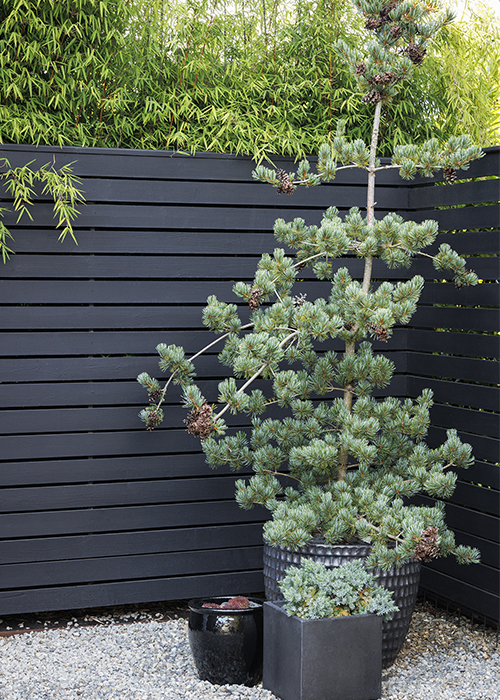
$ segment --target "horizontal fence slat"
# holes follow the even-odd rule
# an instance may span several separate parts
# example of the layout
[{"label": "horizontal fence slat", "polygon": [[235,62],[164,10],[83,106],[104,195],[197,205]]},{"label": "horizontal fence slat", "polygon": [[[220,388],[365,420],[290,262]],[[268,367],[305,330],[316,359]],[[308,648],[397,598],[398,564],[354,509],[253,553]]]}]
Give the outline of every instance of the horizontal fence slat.
[{"label": "horizontal fence slat", "polygon": [[[204,304],[210,294],[214,294],[223,301],[241,304],[241,299],[234,294],[232,281],[206,280],[163,280],[159,281],[141,280],[70,280],[44,279],[30,280],[29,287],[24,280],[4,279],[0,281],[0,295],[4,304],[33,304],[35,298],[37,304],[91,304],[120,305],[124,304],[137,305],[142,303],[155,304],[165,304],[178,303],[180,298],[185,304],[197,303]],[[498,305],[500,294],[499,284],[482,284],[457,290],[453,284],[429,283],[425,287],[421,297],[421,304],[454,304],[458,306],[460,301],[467,306],[491,306]],[[331,283],[305,279],[300,281],[300,286],[307,294],[308,299],[321,296],[329,296]],[[196,251],[200,253],[200,248],[195,246]]]},{"label": "horizontal fence slat", "polygon": [[448,243],[462,255],[473,254],[471,255],[485,254],[498,255],[498,246],[499,230],[495,231],[483,231],[442,233],[438,239],[438,243]]},{"label": "horizontal fence slat", "polygon": [[473,432],[495,438],[498,437],[498,429],[499,417],[497,413],[488,412],[443,405],[434,405],[432,412],[432,421],[434,425],[449,429],[454,427],[458,430]]},{"label": "horizontal fence slat", "polygon": [[[495,543],[485,539],[459,531],[455,530],[456,539],[461,544],[479,549],[481,563],[489,567],[496,569],[500,569],[500,547]],[[457,570],[460,574],[462,570],[460,566]]]},{"label": "horizontal fence slat", "polygon": [[[141,330],[136,331],[54,332],[39,331],[35,333],[25,332],[12,332],[3,334],[0,357],[33,357],[33,342],[36,341],[36,357],[50,357],[95,356],[105,358],[111,355],[131,356],[155,354],[155,348],[160,343],[182,345],[189,354],[198,352],[206,345],[215,339],[213,334],[207,330],[173,331],[169,329],[156,329],[147,331]],[[397,329],[387,344],[384,343],[384,350],[406,348],[406,335],[404,330]],[[332,350],[338,351],[342,349],[342,342],[336,338],[328,341]],[[213,353],[221,352],[216,344]]]},{"label": "horizontal fence slat", "polygon": [[463,330],[464,331],[472,330],[484,332],[495,332],[498,328],[498,310],[494,309],[468,308],[432,307],[420,306],[412,320],[413,327],[446,328]]},{"label": "horizontal fence slat", "polygon": [[[68,384],[63,382],[47,384],[0,384],[0,404],[11,406],[30,406],[35,407],[66,406],[70,396],[72,406],[79,406],[126,405],[133,406],[139,411],[147,401],[147,395],[145,391],[134,379],[128,381],[100,382],[87,382]],[[218,381],[202,380],[196,382],[200,389],[209,401],[216,401],[218,394]],[[394,377],[390,387],[390,395],[401,396],[407,396],[406,379],[402,374]],[[173,387],[170,396],[173,402],[180,402],[180,392],[177,387]],[[374,391],[374,396],[386,396],[389,390],[383,389]],[[256,381],[253,386],[266,391],[265,382]],[[148,371],[148,364],[142,363],[141,370]],[[156,372],[157,377],[161,378],[161,374]],[[152,375],[156,367],[152,366]],[[138,426],[143,425],[139,421]]]},{"label": "horizontal fence slat", "polygon": [[262,546],[262,523],[245,523],[225,525],[113,533],[91,534],[68,536],[32,538],[0,541],[0,562],[7,564],[84,559],[124,555],[204,550],[234,547],[236,541],[241,547]]},{"label": "horizontal fence slat", "polygon": [[[116,256],[98,255],[39,255],[21,254],[13,256],[3,272],[6,278],[25,278],[36,279],[47,277],[97,279],[152,279],[165,280],[188,279],[229,279],[235,281],[240,279],[253,280],[258,259],[243,256],[213,257],[211,265],[207,266],[207,257],[167,255],[159,251],[157,255],[132,257],[127,255]],[[390,278],[394,280],[406,280],[417,274],[433,281],[437,276],[451,280],[451,275],[446,272],[437,273],[427,261],[417,259],[413,264],[410,273],[406,268],[390,270]],[[482,279],[495,279],[499,278],[498,261],[492,258],[470,258],[468,262]],[[348,260],[351,276],[356,279],[363,278],[363,261],[356,259]],[[387,279],[389,275],[385,264],[377,258],[373,266],[374,279]],[[333,273],[346,265],[346,260],[342,259],[331,260]],[[303,277],[312,277],[313,273],[307,269],[300,272]]]},{"label": "horizontal fence slat", "polygon": [[[79,187],[87,203],[106,205],[120,203],[125,209],[147,202],[149,206],[156,205],[183,205],[199,207],[206,206],[222,206],[232,208],[236,201],[241,208],[279,207],[282,212],[299,207],[327,209],[335,201],[342,201],[342,207],[354,207],[359,205],[365,194],[365,185],[355,186],[323,183],[320,187],[298,187],[293,195],[285,198],[278,195],[276,189],[251,179],[241,183],[230,181],[207,182],[199,179],[190,181],[173,180],[167,183],[163,180],[122,178],[118,179],[83,178]],[[397,188],[380,186],[377,190],[377,206],[381,209],[393,208],[398,209],[405,207],[408,198],[405,187]],[[39,194],[34,200],[36,206],[52,201],[52,196]],[[81,216],[85,216],[85,209],[90,204],[80,204],[78,208]],[[9,195],[4,184],[4,198],[8,201]]]},{"label": "horizontal fence slat", "polygon": [[444,330],[437,332],[426,330],[410,328],[407,335],[408,349],[414,351],[444,353],[450,355],[458,355],[476,357],[497,358],[500,354],[500,336],[496,334],[487,335],[482,333],[472,334],[466,334]]},{"label": "horizontal fence slat", "polygon": [[496,568],[483,565],[483,563],[467,565],[459,565],[451,556],[443,559],[438,559],[427,565],[434,570],[438,571],[470,585],[480,587],[487,592],[491,593],[498,596],[498,581],[500,572]]},{"label": "horizontal fence slat", "polygon": [[[134,328],[139,329],[163,328],[176,329],[182,328],[193,329],[202,328],[202,306],[129,306],[96,307],[90,306],[53,306],[3,307],[0,312],[0,322],[5,330],[20,330],[28,328],[43,330],[50,327],[55,330],[74,329],[86,330],[92,328],[97,330],[113,328],[117,330]],[[442,308],[420,306],[413,320],[414,327],[435,327],[492,332],[498,328],[498,311],[493,309]],[[244,307],[241,314],[242,321],[247,323],[248,309]]]},{"label": "horizontal fence slat", "polygon": [[420,586],[424,589],[462,607],[467,610],[472,610],[495,621],[499,620],[500,601],[499,596],[484,590],[479,583],[476,587],[438,571],[434,571],[425,565],[422,570],[420,581]]},{"label": "horizontal fence slat", "polygon": [[[191,154],[175,152],[134,149],[114,149],[64,146],[56,150],[52,147],[34,146],[19,144],[1,144],[2,157],[7,157],[13,167],[22,166],[33,160],[32,168],[37,168],[48,162],[54,162],[57,168],[73,163],[73,174],[83,177],[151,179],[179,180],[234,181],[250,182],[252,178],[251,174],[256,165],[250,157],[206,152]],[[367,174],[357,169],[348,169],[337,172],[334,184],[361,184],[366,186]],[[377,180],[380,184],[407,187],[394,169],[378,172]],[[297,165],[292,157],[273,155],[273,163],[278,168],[284,168],[288,171],[296,170]],[[309,159],[314,168],[317,161],[317,157],[313,156]],[[382,158],[380,163],[388,164],[390,159]]]},{"label": "horizontal fence slat", "polygon": [[[74,383],[83,380],[98,380],[135,379],[139,373],[146,371],[160,378],[164,374],[158,368],[158,354],[124,357],[117,356],[52,358],[48,357],[37,359],[31,358],[3,359],[0,365],[0,382],[11,383],[23,383],[61,381]],[[219,363],[217,356],[208,354],[195,359],[197,377],[227,377],[230,373],[230,369]],[[384,353],[396,365],[396,372],[404,371],[406,363],[405,355],[399,350],[396,343],[391,343],[392,349]],[[70,395],[65,399],[70,406]],[[154,346],[147,349],[154,353]],[[20,393],[24,390],[19,386]],[[167,402],[171,393],[168,393]],[[171,391],[176,391],[174,386]]]},{"label": "horizontal fence slat", "polygon": [[86,578],[95,582],[102,582],[154,578],[172,576],[183,576],[204,573],[213,573],[238,570],[258,570],[262,564],[262,546],[249,547],[235,546],[231,548],[203,551],[175,552],[104,557],[89,559],[71,559],[58,562],[54,561],[33,563],[0,565],[0,577],[3,589],[26,587],[26,581],[32,587],[53,586],[79,583]]},{"label": "horizontal fence slat", "polygon": [[19,613],[75,609],[181,599],[204,596],[244,594],[245,595],[262,591],[264,587],[262,569],[255,571],[241,571],[191,576],[106,583],[86,583],[82,585],[29,589],[18,589],[14,591],[0,591],[0,614],[6,615]]},{"label": "horizontal fence slat", "polygon": [[[79,227],[75,234],[78,245],[69,237],[61,242],[57,241],[61,231],[50,228],[37,227],[33,230],[16,227],[10,227],[14,240],[11,246],[16,253],[66,254],[81,255],[110,254],[131,255],[182,254],[191,255],[195,250],[198,254],[253,255],[261,255],[264,250],[273,250],[277,243],[271,228],[264,231],[239,231],[237,227],[230,231],[217,231],[203,230],[203,224],[199,230],[187,231],[181,228],[156,231],[144,229],[138,231],[120,230],[90,230]],[[289,250],[285,245],[281,244],[284,249]]]},{"label": "horizontal fence slat", "polygon": [[453,305],[457,307],[498,306],[500,303],[500,286],[496,282],[492,283],[480,283],[475,286],[471,286],[460,288],[457,294],[457,289],[452,284],[446,283],[432,283],[428,282],[425,286],[419,302],[426,305],[431,304],[446,304]]},{"label": "horizontal fence slat", "polygon": [[[197,453],[179,454],[169,455],[165,454],[149,455],[119,456],[62,460],[55,459],[17,462],[2,462],[0,470],[0,486],[7,487],[53,484],[94,483],[109,481],[121,481],[132,482],[136,480],[203,476],[207,475],[207,466],[204,455],[201,450]],[[220,467],[216,473],[223,474],[231,473],[227,467]]]},{"label": "horizontal fence slat", "polygon": [[[471,445],[472,449],[472,453],[476,459],[495,464],[500,462],[500,440],[493,438],[464,431],[458,431],[458,436],[465,442]],[[431,446],[438,446],[446,441],[447,433],[444,428],[438,428],[433,424],[429,430],[429,436],[428,441]]]},{"label": "horizontal fence slat", "polygon": [[409,191],[408,206],[410,209],[427,208],[430,206],[446,206],[459,205],[499,201],[500,197],[499,187],[500,183],[497,179],[496,180],[471,181],[464,183],[456,183],[452,186],[447,185],[412,188]]},{"label": "horizontal fence slat", "polygon": [[51,356],[78,356],[95,355],[100,356],[112,354],[148,354],[160,342],[183,345],[188,353],[195,353],[206,345],[209,334],[206,330],[185,332],[156,329],[152,331],[121,331],[73,332],[41,331],[36,333],[24,332],[3,334],[0,350],[0,356],[33,356],[33,343],[36,339],[36,357]]},{"label": "horizontal fence slat", "polygon": [[28,328],[44,330],[51,327],[55,330],[76,329],[86,330],[90,328],[97,329],[108,329],[112,327],[117,330],[122,329],[150,329],[155,327],[176,329],[183,328],[202,328],[202,307],[196,306],[187,307],[175,306],[154,307],[150,306],[93,307],[87,306],[52,306],[48,307],[38,306],[28,307],[4,307],[0,312],[0,322],[5,329],[24,329]]},{"label": "horizontal fence slat", "polygon": [[418,396],[424,388],[430,388],[434,394],[434,400],[437,402],[448,403],[469,408],[474,408],[492,411],[497,411],[500,399],[500,391],[497,387],[475,385],[464,382],[455,382],[447,381],[426,377],[422,378],[420,377],[408,376],[407,379],[408,392],[410,396]]},{"label": "horizontal fence slat", "polygon": [[420,222],[428,219],[438,221],[439,229],[445,231],[456,230],[460,231],[469,229],[496,228],[500,227],[500,207],[497,203],[492,205],[476,206],[469,206],[461,208],[445,209],[433,209],[419,210],[408,214],[406,218]]},{"label": "horizontal fence slat", "polygon": [[195,526],[236,523],[263,522],[267,517],[267,512],[260,507],[256,507],[249,511],[242,510],[234,500],[195,503],[151,505],[88,509],[76,509],[48,512],[43,512],[0,514],[0,531],[3,539],[91,533],[157,529],[162,528]]},{"label": "horizontal fence slat", "polygon": [[436,376],[443,379],[450,378],[463,380],[471,380],[476,382],[494,384],[498,385],[500,381],[500,367],[498,362],[465,357],[454,357],[447,355],[416,353],[410,352],[407,356],[407,372],[421,377],[430,376]]},{"label": "horizontal fence slat", "polygon": [[25,512],[77,508],[90,508],[158,503],[195,502],[226,499],[234,497],[236,476],[221,476],[215,478],[208,474],[206,478],[172,479],[111,483],[28,487],[20,488],[3,488],[0,494],[0,513],[17,512]]},{"label": "horizontal fence slat", "polygon": [[143,454],[166,451],[173,452],[189,452],[198,447],[193,437],[182,430],[161,430],[151,433],[141,430],[141,423],[139,420],[137,431],[89,433],[66,433],[0,437],[0,453],[5,460],[20,459],[96,456],[119,454]]},{"label": "horizontal fence slat", "polygon": [[494,515],[500,519],[500,492],[497,490],[458,481],[455,491],[449,500],[450,502],[469,507],[488,514]]},{"label": "horizontal fence slat", "polygon": [[[195,205],[161,205],[149,206],[142,204],[98,204],[88,203],[79,206],[79,214],[75,226],[76,236],[78,240],[78,229],[90,227],[101,229],[117,229],[126,228],[134,230],[150,229],[173,230],[183,228],[189,231],[204,229],[215,231],[221,230],[272,231],[276,218],[283,218],[287,221],[292,221],[296,218],[306,218],[307,225],[320,225],[324,210],[330,206],[328,202],[320,207],[311,206],[307,208],[294,204],[284,211],[277,197],[276,203],[261,207],[249,206],[245,208]],[[52,204],[39,203],[33,222],[33,227],[54,227],[55,221]],[[17,224],[17,213],[7,211],[4,217],[4,223],[9,229]],[[378,218],[383,218],[388,211],[378,210]],[[25,219],[20,222],[24,227],[29,227],[29,222]],[[498,224],[480,223],[476,226],[493,226]],[[347,206],[340,210],[345,213],[351,207]],[[494,221],[494,213],[490,212],[490,218]],[[490,221],[484,215],[481,221]],[[481,207],[486,210],[490,207]]]},{"label": "horizontal fence slat", "polygon": [[[272,251],[277,243],[271,228],[260,232],[253,231],[249,232],[241,231],[236,228],[230,232],[202,230],[184,231],[181,226],[178,230],[157,231],[144,229],[139,231],[117,230],[90,230],[78,225],[77,239],[78,247],[69,236],[63,242],[58,241],[60,229],[38,227],[30,229],[17,225],[9,229],[14,236],[13,248],[17,253],[94,254],[118,253],[122,255],[125,250],[128,254],[154,254],[160,251],[172,253],[190,253],[194,251],[205,254],[245,254],[260,255],[264,251]],[[440,233],[433,248],[447,242],[462,255],[497,254],[499,231],[483,231],[479,233],[473,232]],[[279,245],[287,250],[287,246],[281,243]]]},{"label": "horizontal fence slat", "polygon": [[460,479],[467,482],[471,482],[500,491],[500,464],[492,464],[476,459],[474,463],[470,468],[464,469],[456,469]]}]

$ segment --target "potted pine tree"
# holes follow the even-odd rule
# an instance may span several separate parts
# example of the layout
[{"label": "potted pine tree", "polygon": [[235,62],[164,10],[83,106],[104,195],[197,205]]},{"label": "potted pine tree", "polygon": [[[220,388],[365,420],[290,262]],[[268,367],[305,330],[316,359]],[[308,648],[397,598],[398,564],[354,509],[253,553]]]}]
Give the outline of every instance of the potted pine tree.
[{"label": "potted pine tree", "polygon": [[[408,268],[419,254],[430,258],[440,277],[449,269],[457,286],[475,285],[478,279],[452,247],[443,243],[435,253],[423,252],[437,239],[438,225],[436,221],[411,222],[392,212],[379,219],[375,213],[377,173],[395,167],[405,180],[442,171],[448,181],[483,153],[465,136],[451,137],[444,145],[433,139],[419,145],[396,146],[390,163],[380,163],[377,152],[383,106],[397,98],[398,88],[423,62],[429,41],[453,16],[422,0],[353,0],[365,19],[366,37],[356,49],[340,41],[334,48],[350,67],[365,100],[374,110],[371,144],[347,138],[343,122],[334,136],[319,149],[316,174],[304,159],[293,174],[257,166],[253,177],[277,188],[278,193],[292,194],[298,185],[313,186],[333,179],[342,168],[360,168],[367,173],[366,213],[354,208],[342,219],[334,206],[327,209],[319,226],[309,226],[301,219],[275,221],[275,238],[295,255],[280,247],[260,257],[253,283],[238,282],[233,287],[235,295],[249,303],[251,322],[242,324],[236,305],[222,302],[210,295],[202,319],[224,344],[218,359],[230,367],[233,375],[219,384],[218,405],[208,402],[194,382],[195,368],[191,358],[179,346],[159,344],[160,368],[171,374],[164,386],[144,372],[137,379],[149,392],[150,405],[139,414],[150,430],[163,420],[162,405],[169,384],[181,384],[187,409],[187,431],[198,437],[211,467],[227,464],[233,469],[252,468],[255,476],[237,482],[236,500],[245,509],[261,503],[273,517],[264,525],[266,594],[278,598],[278,583],[290,565],[315,556],[332,567],[360,557],[377,570],[380,580],[396,591],[396,603],[400,609],[393,622],[384,623],[384,666],[391,663],[400,649],[410,621],[418,585],[420,561],[453,554],[461,564],[479,561],[479,551],[456,543],[453,533],[446,527],[443,503],[439,499],[433,507],[413,505],[411,498],[419,493],[442,499],[452,495],[457,475],[450,468],[472,465],[471,448],[451,429],[444,444],[434,449],[425,444],[433,393],[425,389],[417,399],[374,398],[373,389],[389,385],[395,366],[373,346],[388,339],[396,325],[410,322],[425,282],[419,274],[397,283],[373,280],[373,264],[378,258],[390,268]],[[307,300],[299,287],[304,268],[310,268],[318,280],[329,282],[329,296]],[[249,430],[230,431],[223,418],[227,412],[247,415]],[[347,266],[357,259],[363,261],[363,274],[357,279]],[[328,346],[333,337],[343,342],[343,353],[334,353]],[[345,265],[332,272],[332,261],[345,258]],[[255,386],[256,380],[267,382],[268,390]]]}]

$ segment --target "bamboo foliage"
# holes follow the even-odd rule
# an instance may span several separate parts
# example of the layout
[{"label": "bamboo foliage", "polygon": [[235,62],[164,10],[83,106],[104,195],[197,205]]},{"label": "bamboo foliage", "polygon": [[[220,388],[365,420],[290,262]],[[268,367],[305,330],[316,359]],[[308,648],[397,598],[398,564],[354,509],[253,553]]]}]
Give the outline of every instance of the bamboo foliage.
[{"label": "bamboo foliage", "polygon": [[[370,109],[363,103],[350,74],[338,62],[332,49],[334,41],[360,42],[362,20],[346,0],[102,0],[4,0],[0,13],[0,142],[247,153],[259,158],[274,153],[303,155],[315,151],[342,117],[354,138],[370,139]],[[494,64],[498,41],[490,52],[491,36],[498,36],[498,24],[482,13],[471,27],[451,28],[429,56],[430,77],[420,77],[412,95],[402,89],[398,99],[386,105],[382,117],[380,154],[387,155],[391,143],[419,142],[437,134],[443,139],[470,127],[485,146],[499,141],[498,113]]]},{"label": "bamboo foliage", "polygon": [[500,23],[491,10],[485,9],[479,14],[473,12],[463,16],[460,21],[446,28],[436,44],[436,49],[428,64],[431,84],[440,85],[441,99],[435,125],[443,132],[460,131],[470,134],[472,139],[485,145],[495,145],[500,143]]},{"label": "bamboo foliage", "polygon": [[[85,201],[83,195],[78,188],[80,182],[72,173],[71,163],[56,169],[53,163],[46,164],[36,170],[30,168],[32,161],[21,167],[12,168],[10,162],[4,157],[0,161],[0,181],[4,182],[6,191],[12,200],[12,209],[18,213],[17,222],[25,215],[32,219],[30,211],[36,191],[37,182],[43,184],[41,195],[50,194],[54,200],[53,211],[57,229],[63,227],[59,237],[59,241],[63,241],[68,233],[77,245],[72,223],[78,214],[77,206]],[[4,265],[14,251],[10,247],[10,241],[14,240],[12,235],[1,218],[10,208],[3,206],[0,210],[0,252]]]}]

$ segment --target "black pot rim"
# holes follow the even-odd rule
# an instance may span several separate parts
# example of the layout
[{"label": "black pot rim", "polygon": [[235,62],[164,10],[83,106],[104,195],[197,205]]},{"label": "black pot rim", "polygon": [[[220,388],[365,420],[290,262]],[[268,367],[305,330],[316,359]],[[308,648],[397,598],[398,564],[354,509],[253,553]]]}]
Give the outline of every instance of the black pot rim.
[{"label": "black pot rim", "polygon": [[228,601],[237,596],[229,595],[224,596],[208,596],[201,598],[193,599],[188,602],[188,606],[191,611],[204,614],[237,615],[251,614],[257,610],[261,610],[264,602],[264,599],[246,596],[243,596],[252,603],[254,603],[253,607],[239,609],[227,608],[223,609],[202,607],[204,603],[215,603],[219,604]]}]

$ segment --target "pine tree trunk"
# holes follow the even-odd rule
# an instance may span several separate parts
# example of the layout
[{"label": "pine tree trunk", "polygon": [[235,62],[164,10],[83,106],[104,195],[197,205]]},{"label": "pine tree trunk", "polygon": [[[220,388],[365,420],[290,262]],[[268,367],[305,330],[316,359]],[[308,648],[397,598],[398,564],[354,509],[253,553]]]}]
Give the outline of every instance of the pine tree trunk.
[{"label": "pine tree trunk", "polygon": [[[379,101],[376,106],[374,117],[370,150],[370,158],[368,170],[367,209],[367,224],[369,228],[373,227],[375,219],[375,197],[376,157],[379,134],[382,101]],[[341,448],[339,454],[339,463],[337,471],[337,479],[341,481],[345,480],[348,466],[348,452],[346,448]],[[373,263],[373,257],[366,257],[365,264],[362,290],[368,295],[372,275]],[[353,392],[354,388],[352,384],[344,385],[343,401],[350,412],[352,408]],[[353,355],[355,352],[355,341],[345,343],[345,355]]]}]

